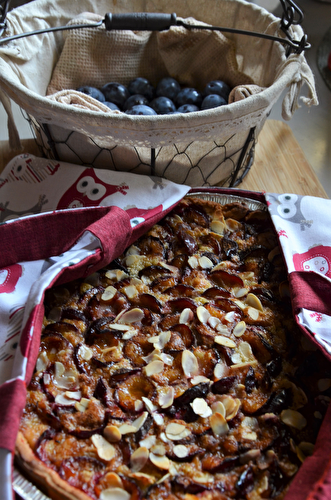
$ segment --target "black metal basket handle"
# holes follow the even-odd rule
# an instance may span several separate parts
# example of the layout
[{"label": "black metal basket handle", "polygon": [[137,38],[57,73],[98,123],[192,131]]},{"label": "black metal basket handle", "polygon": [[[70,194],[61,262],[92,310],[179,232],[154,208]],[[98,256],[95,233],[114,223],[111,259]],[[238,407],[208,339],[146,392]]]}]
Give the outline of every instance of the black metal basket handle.
[{"label": "black metal basket handle", "polygon": [[[173,26],[181,26],[189,30],[194,30],[198,29],[234,33],[277,41],[286,46],[286,55],[288,56],[293,53],[299,54],[311,47],[307,40],[305,33],[300,40],[293,39],[290,34],[290,27],[301,23],[303,19],[303,13],[295,3],[291,0],[280,0],[283,10],[280,27],[285,34],[287,38],[278,37],[267,34],[233,28],[228,28],[215,26],[195,25],[186,24],[183,20],[178,19],[175,13],[170,14],[160,13],[123,13],[115,14],[107,13],[101,21],[94,23],[55,27],[18,34],[0,39],[0,45],[16,39],[48,32],[96,27],[105,25],[106,30],[162,31],[167,30]],[[0,37],[6,28],[6,18],[9,7],[10,0],[0,1]]]}]

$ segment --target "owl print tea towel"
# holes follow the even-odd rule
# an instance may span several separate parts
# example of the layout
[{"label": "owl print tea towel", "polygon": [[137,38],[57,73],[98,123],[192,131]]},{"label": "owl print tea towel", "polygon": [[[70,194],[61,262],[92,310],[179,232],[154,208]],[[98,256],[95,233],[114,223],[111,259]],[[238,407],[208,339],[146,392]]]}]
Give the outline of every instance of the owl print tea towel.
[{"label": "owl print tea towel", "polygon": [[188,191],[190,187],[175,184],[164,179],[127,173],[98,170],[39,158],[29,155],[20,155],[13,159],[0,175],[0,402],[0,498],[5,500],[14,498],[12,488],[12,458],[21,412],[25,404],[26,389],[36,361],[43,317],[43,298],[46,289],[53,285],[88,276],[120,255],[130,244],[167,213]]},{"label": "owl print tea towel", "polygon": [[266,197],[269,211],[279,238],[288,269],[292,303],[293,309],[299,324],[308,331],[315,343],[320,346],[331,359],[331,221],[331,200],[293,194],[274,194],[268,193]]}]

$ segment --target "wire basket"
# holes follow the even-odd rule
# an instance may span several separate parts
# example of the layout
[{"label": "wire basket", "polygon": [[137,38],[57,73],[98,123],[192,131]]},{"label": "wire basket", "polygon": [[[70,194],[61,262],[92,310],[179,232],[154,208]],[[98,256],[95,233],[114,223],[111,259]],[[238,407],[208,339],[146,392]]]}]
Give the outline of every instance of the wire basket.
[{"label": "wire basket", "polygon": [[[84,111],[51,101],[45,96],[46,84],[34,82],[30,59],[19,76],[13,74],[16,61],[8,60],[8,52],[0,46],[0,88],[23,109],[32,129],[43,156],[69,163],[163,177],[178,183],[193,186],[238,186],[253,164],[255,145],[263,125],[273,106],[284,90],[296,86],[300,89],[303,82],[309,83],[314,102],[314,90],[313,76],[307,70],[303,52],[309,46],[298,20],[294,20],[297,9],[284,4],[284,19],[276,18],[265,10],[241,0],[206,1],[202,13],[201,3],[194,1],[176,5],[180,15],[200,16],[199,20],[225,33],[234,42],[243,72],[252,67],[255,78],[254,57],[268,62],[269,72],[267,77],[261,73],[258,77],[262,90],[253,100],[249,98],[223,107],[187,114],[184,118],[177,115],[162,117],[131,117]],[[45,64],[49,79],[63,45],[61,26],[53,26],[50,34],[46,0],[36,0],[29,4],[29,12],[24,5],[6,15],[9,21],[9,36],[20,38],[20,33],[15,32],[15,21],[25,19],[30,31],[36,29],[30,6],[34,3],[39,12],[45,11],[45,34],[37,35],[47,37],[48,50],[53,51],[54,61]],[[91,0],[85,0],[79,8],[103,15],[105,10],[119,13],[139,9],[139,2],[129,2],[119,6],[116,2],[104,0],[96,4]],[[59,20],[68,22],[76,15],[75,8],[63,0],[57,0]],[[170,9],[169,0],[151,1],[150,9],[161,13]],[[247,24],[247,13],[258,19],[255,25],[261,24],[259,32],[250,32],[251,25]],[[24,51],[28,51],[28,38],[10,41]],[[210,22],[215,20],[215,2],[217,6],[218,18],[224,22],[223,27],[216,27]],[[304,65],[305,73],[298,84],[297,77]],[[252,43],[249,57],[247,46]],[[140,2],[146,11],[146,2]],[[231,21],[236,14],[238,21]],[[31,72],[28,78],[24,70]],[[37,65],[42,58],[38,55]],[[256,66],[261,66],[260,60]]]}]

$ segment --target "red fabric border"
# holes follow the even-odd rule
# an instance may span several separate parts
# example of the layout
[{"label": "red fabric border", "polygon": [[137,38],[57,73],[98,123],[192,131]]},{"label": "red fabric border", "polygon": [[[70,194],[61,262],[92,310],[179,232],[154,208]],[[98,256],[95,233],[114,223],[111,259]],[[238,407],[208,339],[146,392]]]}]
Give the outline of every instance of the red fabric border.
[{"label": "red fabric border", "polygon": [[25,405],[26,397],[26,384],[21,380],[16,378],[16,380],[6,383],[0,386],[1,415],[0,422],[0,448],[5,448],[12,452],[14,451],[17,432],[22,412]]},{"label": "red fabric border", "polygon": [[319,312],[323,314],[330,315],[331,311],[330,299],[331,295],[331,283],[322,276],[314,272],[300,271],[294,271],[289,274],[289,281],[292,299],[294,313],[296,314],[303,308],[314,311]]}]

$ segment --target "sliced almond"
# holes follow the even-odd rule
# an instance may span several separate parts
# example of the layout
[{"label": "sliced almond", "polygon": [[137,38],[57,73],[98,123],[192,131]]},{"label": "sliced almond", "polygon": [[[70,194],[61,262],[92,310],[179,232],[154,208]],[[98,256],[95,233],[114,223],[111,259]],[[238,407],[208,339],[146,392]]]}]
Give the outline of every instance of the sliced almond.
[{"label": "sliced almond", "polygon": [[138,447],[133,453],[130,458],[130,463],[131,469],[133,472],[137,472],[141,470],[146,464],[148,460],[149,456],[149,450],[145,447]]},{"label": "sliced almond", "polygon": [[181,444],[174,446],[173,451],[175,455],[179,458],[184,458],[188,456],[189,452],[188,448],[184,445]]},{"label": "sliced almond", "polygon": [[170,462],[168,458],[165,456],[161,456],[150,453],[149,456],[150,461],[157,467],[164,470],[169,470],[170,466]]},{"label": "sliced almond", "polygon": [[218,220],[213,220],[210,225],[210,230],[218,234],[223,235],[226,227],[224,223]]},{"label": "sliced almond", "polygon": [[160,359],[164,362],[165,365],[170,366],[173,364],[174,358],[170,355],[165,353],[161,353],[160,355]]},{"label": "sliced almond", "polygon": [[227,365],[225,363],[221,362],[219,363],[217,363],[214,368],[214,376],[217,380],[222,378],[227,375],[228,369]]},{"label": "sliced almond", "polygon": [[80,390],[76,391],[67,391],[65,392],[65,396],[70,399],[74,399],[75,400],[80,401],[82,397],[82,394]]},{"label": "sliced almond", "polygon": [[236,298],[241,298],[248,294],[248,289],[246,288],[238,288],[238,289],[233,292],[235,293],[233,293]]},{"label": "sliced almond", "polygon": [[206,256],[201,256],[199,259],[199,264],[202,269],[209,269],[213,268],[214,265],[212,261]]},{"label": "sliced almond", "polygon": [[55,378],[59,378],[60,377],[64,374],[65,370],[63,363],[56,361],[55,364]]},{"label": "sliced almond", "polygon": [[241,228],[242,226],[242,224],[238,221],[234,219],[230,218],[226,219],[226,224],[227,228],[231,231],[235,231]]},{"label": "sliced almond", "polygon": [[195,414],[196,414],[204,418],[205,418],[209,417],[212,413],[212,411],[205,400],[201,398],[195,398],[192,403],[190,403],[191,406]]},{"label": "sliced almond", "polygon": [[211,383],[211,380],[208,378],[204,376],[200,375],[193,377],[190,381],[192,385],[197,385],[201,383]]},{"label": "sliced almond", "polygon": [[119,318],[118,323],[123,324],[131,324],[142,320],[145,316],[143,311],[139,308],[134,308],[127,311]]},{"label": "sliced almond", "polygon": [[109,329],[118,331],[127,332],[134,329],[129,325],[116,323],[109,323],[107,326]]},{"label": "sliced almond", "polygon": [[259,310],[255,308],[251,307],[248,307],[247,312],[247,313],[253,320],[257,320],[259,317]]},{"label": "sliced almond", "polygon": [[219,325],[221,324],[221,320],[218,318],[213,316],[209,316],[208,321],[209,326],[211,326],[211,328],[215,328]]},{"label": "sliced almond", "polygon": [[185,425],[174,422],[168,424],[165,430],[166,434],[174,435],[178,435],[182,433],[186,428],[186,426]]},{"label": "sliced almond", "polygon": [[143,403],[144,401],[145,406],[150,413],[151,413],[157,410],[157,408],[152,402],[149,398],[143,397],[142,398]]},{"label": "sliced almond", "polygon": [[161,334],[157,336],[155,336],[148,338],[148,342],[153,343],[155,349],[159,349],[161,351],[166,345],[169,341],[171,337],[171,332],[169,331],[163,331],[165,332],[161,332]]},{"label": "sliced almond", "polygon": [[282,421],[282,422],[291,427],[301,430],[307,425],[307,421],[305,417],[300,413],[294,410],[288,409],[281,411],[280,417]]},{"label": "sliced almond", "polygon": [[215,342],[220,345],[231,348],[235,348],[236,347],[236,343],[227,337],[219,335],[217,335],[214,339]]},{"label": "sliced almond", "polygon": [[105,438],[111,443],[119,442],[121,440],[122,436],[121,432],[120,432],[119,428],[114,425],[107,425],[104,430],[103,433]]},{"label": "sliced almond", "polygon": [[215,412],[210,418],[210,422],[211,428],[215,436],[221,436],[225,434],[229,431],[229,427],[227,422],[222,414]]},{"label": "sliced almond", "polygon": [[146,411],[145,411],[136,419],[132,422],[132,426],[136,427],[137,430],[139,430],[144,424],[148,416],[148,412]]},{"label": "sliced almond", "polygon": [[105,302],[107,302],[113,299],[117,292],[116,288],[115,288],[112,286],[107,286],[101,296],[101,300],[102,300]]},{"label": "sliced almond", "polygon": [[184,373],[187,378],[190,378],[194,376],[198,375],[199,369],[199,367],[197,359],[194,354],[190,351],[188,350],[184,350],[182,354],[181,362]]},{"label": "sliced almond", "polygon": [[137,400],[135,400],[134,405],[135,411],[138,412],[143,410],[144,406],[144,405],[143,401]]},{"label": "sliced almond", "polygon": [[240,343],[239,346],[238,350],[242,359],[242,361],[248,361],[255,360],[255,358],[253,354],[252,349],[249,343],[245,341],[244,341]]},{"label": "sliced almond", "polygon": [[204,324],[206,324],[211,315],[210,314],[208,310],[203,306],[198,306],[197,311],[197,316],[200,322]]},{"label": "sliced almond", "polygon": [[113,488],[108,488],[102,491],[99,496],[100,500],[130,500],[131,496],[131,494],[122,488],[112,487]]},{"label": "sliced almond", "polygon": [[90,400],[86,398],[81,398],[80,401],[77,401],[74,406],[77,411],[82,412],[86,411],[90,402]]},{"label": "sliced almond", "polygon": [[122,480],[119,475],[113,472],[108,472],[103,477],[103,481],[107,484],[107,488],[115,488],[115,487],[123,489],[123,484]]},{"label": "sliced almond", "polygon": [[136,286],[130,284],[126,287],[124,287],[123,291],[128,298],[131,299],[132,299],[138,296],[138,292],[139,293],[136,287]]},{"label": "sliced almond", "polygon": [[199,262],[196,256],[191,256],[188,258],[188,262],[189,266],[193,269],[195,269],[199,266]]},{"label": "sliced almond", "polygon": [[104,460],[109,461],[115,457],[116,453],[114,446],[113,446],[102,436],[98,434],[93,434],[95,435],[92,435],[91,439],[97,450],[97,452],[100,458]]},{"label": "sliced almond", "polygon": [[134,426],[130,424],[125,424],[127,423],[123,424],[119,427],[119,430],[122,435],[128,434],[135,433],[136,433],[138,429]]},{"label": "sliced almond", "polygon": [[212,409],[212,413],[217,413],[221,414],[225,419],[226,415],[226,410],[222,402],[220,401],[216,401],[216,402],[212,404],[211,409]]},{"label": "sliced almond", "polygon": [[194,316],[194,315],[193,311],[189,308],[184,308],[180,315],[179,322],[181,324],[187,324],[193,320]]},{"label": "sliced almond", "polygon": [[241,322],[237,323],[233,330],[233,333],[237,338],[241,337],[244,333],[246,329],[246,325],[245,321],[239,321]]},{"label": "sliced almond", "polygon": [[45,371],[48,365],[49,361],[46,351],[42,351],[39,355],[37,360],[36,367],[36,371]]},{"label": "sliced almond", "polygon": [[72,398],[67,397],[65,394],[58,394],[55,398],[55,403],[60,405],[63,406],[73,406],[76,404],[77,400]]},{"label": "sliced almond", "polygon": [[234,321],[236,316],[234,311],[230,311],[225,314],[224,319],[225,321],[229,322],[229,323]]},{"label": "sliced almond", "polygon": [[146,447],[147,449],[151,449],[152,447],[156,442],[156,437],[155,435],[152,435],[148,436],[139,442],[139,445],[143,447]]},{"label": "sliced almond", "polygon": [[154,445],[153,445],[150,451],[154,454],[160,456],[164,456],[166,454],[166,450],[163,444],[156,444]]},{"label": "sliced almond", "polygon": [[93,354],[93,350],[84,344],[83,344],[79,346],[78,350],[78,354],[83,360],[88,361],[92,358]]},{"label": "sliced almond", "polygon": [[256,309],[262,312],[263,312],[263,308],[262,304],[260,300],[257,296],[252,293],[248,293],[248,294],[245,301],[247,305]]},{"label": "sliced almond", "polygon": [[159,395],[159,404],[161,408],[168,408],[173,404],[175,392],[173,387],[169,386],[171,387],[164,388],[166,389]]},{"label": "sliced almond", "polygon": [[188,437],[191,433],[189,429],[185,429],[182,433],[174,435],[175,434],[170,434],[168,433],[165,435],[167,439],[168,439],[171,441],[179,441],[184,439]]},{"label": "sliced almond", "polygon": [[160,360],[157,360],[150,362],[148,365],[144,367],[144,371],[147,377],[160,373],[164,370],[164,362]]}]

